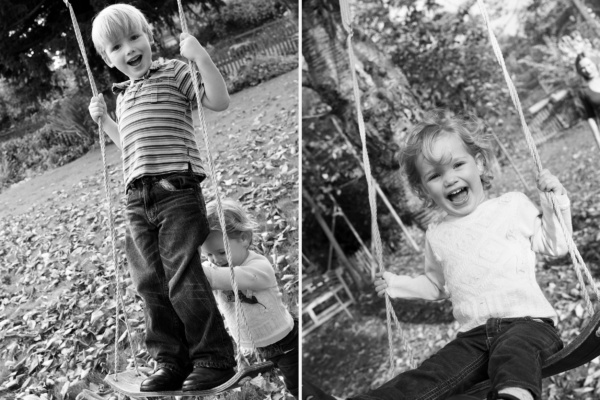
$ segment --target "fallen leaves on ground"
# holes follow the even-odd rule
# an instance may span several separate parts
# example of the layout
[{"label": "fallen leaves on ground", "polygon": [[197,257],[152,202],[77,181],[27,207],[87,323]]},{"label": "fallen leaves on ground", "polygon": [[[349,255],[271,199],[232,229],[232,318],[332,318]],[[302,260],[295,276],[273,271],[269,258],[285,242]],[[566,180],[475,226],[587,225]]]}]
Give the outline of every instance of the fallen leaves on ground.
[{"label": "fallen leaves on ground", "polygon": [[[122,304],[117,303],[116,269],[112,256],[108,217],[102,174],[99,170],[71,189],[55,192],[53,200],[26,213],[0,220],[0,358],[0,397],[10,399],[44,400],[73,398],[84,389],[110,397],[110,390],[101,383],[104,376],[115,369],[115,356],[119,371],[133,364],[133,353],[140,366],[152,366],[143,344],[144,329],[143,306],[132,287],[127,271],[124,249],[125,226],[121,165],[109,165],[109,176],[115,223],[116,245]],[[298,136],[296,106],[296,99],[275,110],[258,125],[237,124],[229,137],[209,132],[217,150],[215,157],[216,174],[222,196],[236,197],[256,216],[260,226],[254,242],[257,250],[272,260],[289,308],[297,316],[298,272]],[[276,375],[270,374],[250,383],[255,389],[246,389],[237,397],[233,391],[226,398],[284,398],[284,385]],[[207,200],[215,196],[209,180],[203,184]],[[264,98],[255,99],[254,107],[274,100],[268,93]],[[286,85],[297,87],[297,81],[289,75]],[[126,334],[127,324],[131,331],[133,352]],[[115,317],[116,306],[127,311]],[[115,337],[119,344],[115,352]]]}]

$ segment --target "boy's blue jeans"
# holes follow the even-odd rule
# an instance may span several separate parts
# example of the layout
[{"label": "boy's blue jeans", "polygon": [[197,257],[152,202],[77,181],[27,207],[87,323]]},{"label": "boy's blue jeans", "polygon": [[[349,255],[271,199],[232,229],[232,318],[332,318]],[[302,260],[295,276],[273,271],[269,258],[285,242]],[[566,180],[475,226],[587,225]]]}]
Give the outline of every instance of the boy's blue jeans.
[{"label": "boy's blue jeans", "polygon": [[529,390],[535,399],[541,399],[541,365],[545,359],[562,348],[563,344],[555,329],[551,320],[544,319],[542,323],[525,316],[524,318],[489,319],[486,324],[463,333],[459,333],[456,338],[431,357],[423,362],[418,368],[400,374],[377,389],[353,398],[357,399],[422,400],[445,399],[454,394],[462,393],[476,383],[487,379],[491,380],[492,389],[499,390],[508,387],[517,387]]},{"label": "boy's blue jeans", "polygon": [[128,186],[127,195],[126,217],[128,223],[126,239],[126,253],[133,282],[145,304],[146,344],[149,354],[161,365],[183,373],[188,372],[192,365],[215,368],[227,368],[235,365],[232,341],[226,330],[211,288],[202,269],[198,248],[209,235],[205,204],[199,183],[201,179],[190,173],[138,178]]}]

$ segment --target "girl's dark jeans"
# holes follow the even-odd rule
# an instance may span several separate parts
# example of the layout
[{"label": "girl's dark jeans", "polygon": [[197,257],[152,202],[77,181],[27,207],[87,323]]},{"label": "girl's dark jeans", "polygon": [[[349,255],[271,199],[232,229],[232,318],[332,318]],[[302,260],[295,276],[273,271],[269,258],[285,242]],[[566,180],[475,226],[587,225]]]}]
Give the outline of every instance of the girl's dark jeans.
[{"label": "girl's dark jeans", "polygon": [[541,399],[541,366],[544,360],[562,348],[563,344],[550,319],[536,320],[526,317],[524,318],[489,319],[486,324],[463,333],[459,333],[456,338],[431,357],[423,362],[418,368],[400,374],[377,389],[355,397],[355,399],[422,400],[445,399],[452,395],[464,392],[476,383],[487,379],[491,380],[492,389],[499,390],[508,387],[517,387],[529,390],[535,399]]},{"label": "girl's dark jeans", "polygon": [[204,274],[198,250],[208,234],[208,227],[205,204],[199,183],[201,179],[189,173],[183,173],[141,178],[128,185],[126,215],[127,222],[126,251],[131,276],[135,287],[145,303],[146,343],[148,352],[159,364],[184,373],[193,365],[213,368],[226,368],[234,366],[233,346],[216,303],[211,287]]},{"label": "girl's dark jeans", "polygon": [[298,320],[294,320],[294,326],[288,335],[279,341],[271,345],[263,347],[257,349],[261,356],[270,361],[279,369],[283,377],[284,383],[287,389],[294,397],[298,398],[299,366],[299,354],[298,349],[299,345],[298,324]]}]

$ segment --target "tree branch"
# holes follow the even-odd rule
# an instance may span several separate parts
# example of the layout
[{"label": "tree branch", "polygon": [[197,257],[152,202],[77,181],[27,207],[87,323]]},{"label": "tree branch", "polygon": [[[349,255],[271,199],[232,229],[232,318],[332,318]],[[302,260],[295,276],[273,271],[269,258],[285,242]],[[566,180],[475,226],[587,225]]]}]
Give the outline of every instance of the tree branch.
[{"label": "tree branch", "polygon": [[19,20],[15,22],[6,29],[8,31],[13,30],[13,28],[14,28],[22,23],[33,15],[45,4],[47,0],[42,0],[38,5],[25,16]]}]

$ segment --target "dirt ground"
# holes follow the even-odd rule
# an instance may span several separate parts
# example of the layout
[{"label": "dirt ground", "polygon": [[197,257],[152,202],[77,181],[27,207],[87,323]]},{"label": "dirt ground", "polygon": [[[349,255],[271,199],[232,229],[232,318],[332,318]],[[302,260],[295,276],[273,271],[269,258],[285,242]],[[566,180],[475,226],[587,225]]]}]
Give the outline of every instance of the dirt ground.
[{"label": "dirt ground", "polygon": [[[298,105],[298,85],[299,71],[297,69],[252,88],[247,89],[232,95],[229,109],[223,112],[217,113],[206,110],[206,117],[213,158],[228,148],[229,140],[233,139],[243,141],[251,138],[243,135],[245,127],[250,128],[263,124],[268,124],[278,111],[297,109]],[[16,184],[0,193],[0,218],[7,216],[26,213],[33,208],[43,208],[43,205],[54,198],[58,192],[76,185],[83,179],[103,169],[100,148],[98,147],[77,160],[33,178]],[[114,144],[106,146],[107,163],[110,167],[121,163],[120,156],[120,151]],[[240,134],[239,139],[231,136],[237,133]]]}]

